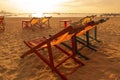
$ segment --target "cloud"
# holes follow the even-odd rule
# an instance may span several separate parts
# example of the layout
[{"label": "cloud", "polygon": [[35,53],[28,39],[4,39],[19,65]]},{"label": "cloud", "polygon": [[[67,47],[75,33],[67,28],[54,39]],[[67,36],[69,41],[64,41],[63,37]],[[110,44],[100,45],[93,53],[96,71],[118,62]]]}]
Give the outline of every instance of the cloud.
[{"label": "cloud", "polygon": [[108,6],[108,7],[111,6],[109,7],[114,6],[112,7],[116,6],[115,7],[120,5],[120,0],[115,0],[117,1],[111,0],[69,0],[71,1],[61,4],[64,6],[69,7],[73,6],[71,7],[78,7],[76,6],[80,7],[84,6],[82,7],[87,6],[85,7],[98,6],[98,7],[101,6],[101,7]]},{"label": "cloud", "polygon": [[69,0],[69,2],[66,2],[60,5],[63,7],[60,7],[65,9],[63,10],[73,11],[78,12],[76,11],[81,12],[79,11],[84,12],[120,12],[119,4],[120,6],[120,0]]},{"label": "cloud", "polygon": [[[64,11],[69,12],[119,12],[120,14],[120,7],[119,9],[120,1],[120,0],[65,0],[65,1],[59,4],[57,4],[54,6],[53,6],[52,10],[53,8],[57,8],[56,9],[59,13],[59,11],[66,12]],[[13,7],[17,4],[13,3],[10,2],[13,1],[13,0],[12,0],[0,0],[0,9],[3,10],[17,11],[17,10],[19,11],[18,7],[17,9],[18,5],[17,7]],[[41,1],[42,5],[44,3],[42,2],[44,1],[40,0],[35,0],[34,3],[29,3],[30,1],[34,1],[32,0],[24,0],[27,1],[28,1],[28,4],[35,4],[35,7],[38,3],[39,4],[38,7],[40,4],[39,2]],[[43,0],[45,1],[49,2],[47,0]],[[37,8],[41,9],[40,7]],[[22,8],[20,11],[23,10]],[[18,1],[16,0],[14,0],[14,1]],[[36,1],[40,1],[38,2],[36,2]],[[22,6],[24,5],[22,4],[21,4]],[[23,2],[25,1],[23,0]],[[62,0],[58,0],[60,1]],[[56,5],[57,5],[58,5],[57,7]]]}]

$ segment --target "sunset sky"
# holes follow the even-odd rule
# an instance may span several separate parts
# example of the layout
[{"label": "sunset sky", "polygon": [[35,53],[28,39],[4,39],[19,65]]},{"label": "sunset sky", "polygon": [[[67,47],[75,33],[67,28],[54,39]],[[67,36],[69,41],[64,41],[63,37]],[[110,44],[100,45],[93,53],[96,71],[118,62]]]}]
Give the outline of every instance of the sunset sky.
[{"label": "sunset sky", "polygon": [[47,12],[58,12],[73,13],[120,13],[120,0],[0,0],[0,11],[2,10],[4,11],[17,13],[21,12],[22,13],[26,12],[24,13],[37,13],[42,12],[40,13]]}]

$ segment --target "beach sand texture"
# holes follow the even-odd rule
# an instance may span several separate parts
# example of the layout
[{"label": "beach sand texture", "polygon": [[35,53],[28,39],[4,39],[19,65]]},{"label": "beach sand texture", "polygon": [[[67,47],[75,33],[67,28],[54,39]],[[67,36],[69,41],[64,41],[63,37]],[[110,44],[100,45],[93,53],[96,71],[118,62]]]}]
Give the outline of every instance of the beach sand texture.
[{"label": "beach sand texture", "polygon": [[[54,18],[54,17],[50,19],[50,24],[51,28],[45,27],[40,29],[36,29],[33,31],[30,29],[22,29],[22,20],[28,19],[26,18],[5,18],[6,25],[6,29],[4,32],[0,32],[0,80],[61,80],[61,78],[57,75],[51,72],[50,68],[37,56],[34,54],[32,54],[28,56],[23,59],[20,58],[21,55],[29,49],[24,43],[23,41],[25,40],[29,40],[37,38],[44,36],[48,36],[50,34],[54,34],[58,32],[63,29],[64,29],[62,22],[60,27],[59,25],[59,21],[65,19],[71,19],[73,22],[78,20],[82,18],[76,17],[78,18],[66,18]],[[85,66],[80,67],[76,72],[70,75],[68,75],[68,80],[120,80],[120,17],[111,17],[107,22],[98,25],[98,39],[102,41],[101,43],[96,43],[96,46],[98,46],[97,51],[93,51],[87,48],[85,48],[82,50],[80,52],[90,58],[90,60],[85,60],[81,58],[80,59],[83,63],[84,61]],[[56,59],[58,59],[62,58],[63,55],[62,54],[60,51],[53,48],[54,56],[55,54]],[[47,53],[45,49],[44,53],[47,54]],[[64,71],[67,71],[67,69],[64,69]],[[72,67],[72,62],[71,65]]]}]

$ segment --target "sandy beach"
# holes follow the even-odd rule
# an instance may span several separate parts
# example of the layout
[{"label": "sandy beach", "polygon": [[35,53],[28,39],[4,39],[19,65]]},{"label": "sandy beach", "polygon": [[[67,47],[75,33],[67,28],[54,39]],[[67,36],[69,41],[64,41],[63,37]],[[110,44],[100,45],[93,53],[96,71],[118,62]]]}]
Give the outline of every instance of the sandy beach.
[{"label": "sandy beach", "polygon": [[[4,32],[0,32],[0,80],[61,80],[61,78],[50,70],[50,69],[39,57],[34,54],[31,54],[23,59],[19,57],[26,52],[26,51],[30,49],[25,45],[23,41],[25,40],[29,40],[37,38],[44,36],[48,36],[50,34],[55,34],[63,29],[64,29],[63,25],[61,22],[61,27],[59,21],[65,19],[73,20],[71,21],[74,22],[79,20],[82,18],[76,17],[69,17],[61,18],[63,17],[57,18],[52,17],[50,20],[50,28],[48,27],[44,27],[40,29],[34,29],[34,31],[30,29],[22,29],[22,20],[25,20],[30,18],[9,18],[5,17],[6,27],[5,31]],[[86,65],[81,67],[76,71],[76,72],[70,75],[68,75],[68,80],[120,80],[120,17],[112,17],[106,22],[98,25],[98,38],[101,42],[100,43],[96,43],[97,49],[97,51],[90,50],[89,48],[85,48],[80,51],[83,54],[90,58],[90,60],[85,60],[81,58],[79,59]],[[58,55],[58,53],[59,53],[63,54],[60,51],[53,48],[54,50],[55,56],[60,57],[62,57],[62,55]]]}]

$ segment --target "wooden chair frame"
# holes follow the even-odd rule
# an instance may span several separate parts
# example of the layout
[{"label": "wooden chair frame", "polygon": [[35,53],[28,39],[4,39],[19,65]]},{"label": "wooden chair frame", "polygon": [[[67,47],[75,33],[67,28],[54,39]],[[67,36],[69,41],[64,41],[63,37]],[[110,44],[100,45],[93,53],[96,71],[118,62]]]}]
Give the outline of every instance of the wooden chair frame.
[{"label": "wooden chair frame", "polygon": [[[31,49],[29,50],[24,54],[20,57],[23,58],[32,53],[34,53],[49,66],[52,70],[53,71],[57,73],[63,80],[68,80],[66,76],[57,69],[59,66],[67,60],[71,58],[77,63],[78,63],[78,66],[73,69],[70,73],[72,73],[76,71],[79,67],[84,65],[84,63],[83,63],[78,59],[75,57],[76,53],[76,47],[75,34],[76,36],[79,31],[79,35],[86,32],[88,29],[87,27],[96,25],[105,21],[106,20],[100,20],[95,22],[93,21],[91,22],[81,26],[80,25],[76,27],[70,26],[66,28],[58,33],[48,38],[44,37],[41,37],[43,38],[28,41],[24,41],[26,45]],[[52,47],[53,46],[54,46],[68,56],[68,57],[62,60],[62,61],[55,65],[53,56]],[[72,53],[71,54],[64,49],[59,46],[58,44],[60,44],[60,43],[71,39],[72,46],[71,49],[72,49]],[[40,50],[44,48],[47,48],[48,49],[48,53],[49,59],[45,58],[42,54],[41,56]]]},{"label": "wooden chair frame", "polygon": [[[109,18],[104,18],[106,19],[101,19],[94,23],[96,24],[92,25],[88,25],[86,28],[85,26],[85,29],[81,31],[76,34],[75,38],[74,42],[75,41],[76,50],[75,50],[78,55],[86,60],[88,60],[90,59],[86,56],[82,54],[77,50],[79,50],[83,49],[83,47],[88,47],[88,48],[93,50],[96,51],[96,48],[95,50],[96,46],[91,44],[90,42],[90,38],[98,42],[100,42],[97,38],[97,25],[100,23],[106,22]],[[92,18],[96,16],[93,15],[92,16],[88,16],[81,19],[79,23],[79,21],[77,22],[74,23],[77,24],[78,24],[83,25],[92,21]],[[94,36],[90,36],[89,30],[90,31],[92,29],[94,29]],[[63,42],[61,44],[65,46],[69,49],[71,50],[72,48]],[[78,43],[83,44],[83,46],[79,49],[78,49],[77,44]],[[84,40],[81,38],[80,37],[81,35],[85,35],[86,39],[87,40]],[[82,20],[83,21],[85,22],[83,24]],[[82,24],[81,23],[82,21]]]},{"label": "wooden chair frame", "polygon": [[0,31],[5,31],[5,23],[4,16],[0,16]]},{"label": "wooden chair frame", "polygon": [[[37,39],[41,42],[38,43],[37,40],[25,41],[24,41],[26,45],[30,48],[30,50],[26,52],[26,53],[21,56],[21,58],[23,58],[28,55],[34,52],[38,57],[39,55],[39,58],[45,62],[52,70],[53,71],[57,73],[63,80],[67,80],[67,77],[57,69],[59,66],[67,60],[71,58],[77,63],[78,63],[78,66],[69,73],[71,73],[75,72],[79,67],[84,65],[81,61],[76,58],[75,57],[75,53],[76,55],[74,45],[75,45],[74,42],[73,35],[75,34],[70,32],[73,30],[71,26],[70,26],[60,32],[54,35],[49,38],[48,39],[44,37],[44,38]],[[52,41],[54,43],[54,41],[58,40],[59,42],[58,38],[59,40],[59,37],[64,35],[65,33],[65,36],[67,32],[69,34],[67,34],[70,39],[71,37],[72,42],[71,40],[72,44],[72,54],[68,52],[56,44],[54,44],[52,45]],[[56,65],[54,63],[52,48],[52,46],[55,46],[55,47],[67,55],[68,57],[64,59]],[[41,55],[39,50],[44,48],[47,48],[48,50],[49,60],[44,57]],[[37,43],[38,44],[32,45],[31,45],[31,42]],[[69,39],[64,39],[61,41],[65,41]],[[60,40],[59,44],[61,42]],[[70,38],[69,36],[70,34]],[[45,45],[47,46],[44,46]]]}]

